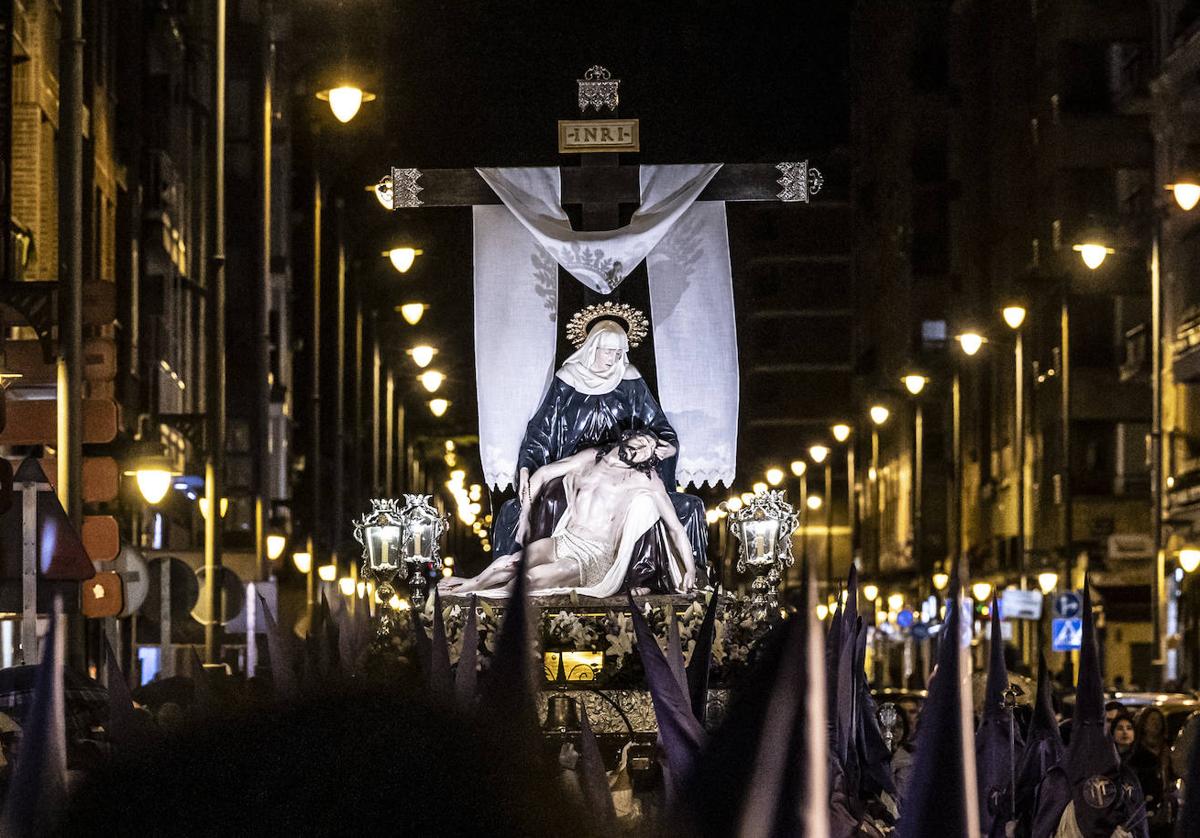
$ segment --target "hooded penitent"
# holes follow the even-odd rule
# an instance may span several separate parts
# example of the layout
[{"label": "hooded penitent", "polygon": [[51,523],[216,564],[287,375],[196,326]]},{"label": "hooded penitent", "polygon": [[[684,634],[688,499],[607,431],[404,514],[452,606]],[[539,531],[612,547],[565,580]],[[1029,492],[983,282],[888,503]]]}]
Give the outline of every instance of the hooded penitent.
[{"label": "hooded penitent", "polygon": [[1021,834],[1027,834],[1032,824],[1037,791],[1044,776],[1061,761],[1065,752],[1053,706],[1051,678],[1044,654],[1040,653],[1037,694],[1017,772],[1017,812],[1023,826]]},{"label": "hooded penitent", "polygon": [[685,820],[673,825],[679,833],[723,838],[732,834],[749,838],[802,835],[808,838],[824,838],[829,834],[828,747],[824,695],[824,664],[818,627],[815,621],[811,582],[805,582],[801,601],[808,604],[776,627],[759,644],[760,653],[753,669],[742,679],[725,718],[700,754],[681,798]]},{"label": "hooded penitent", "polygon": [[688,689],[693,713],[702,724],[705,722],[709,676],[711,667],[716,614],[719,606],[720,586],[712,591],[698,637],[686,670]]},{"label": "hooded penitent", "polygon": [[1035,838],[1047,838],[1071,830],[1085,838],[1109,838],[1118,827],[1135,836],[1148,836],[1144,802],[1139,783],[1132,771],[1122,765],[1105,725],[1104,696],[1089,586],[1085,580],[1083,602],[1083,629],[1075,711],[1072,721],[1070,741],[1063,762],[1047,774],[1038,793],[1037,808],[1032,833]]},{"label": "hooded penitent", "polygon": [[940,636],[937,667],[929,685],[928,697],[922,708],[916,736],[915,762],[904,797],[905,804],[896,831],[897,838],[957,838],[978,835],[978,816],[975,803],[973,738],[971,734],[972,720],[965,688],[970,679],[969,662],[964,653],[960,590],[955,584],[949,591],[948,616]]},{"label": "hooded penitent", "polygon": [[461,709],[473,708],[476,696],[478,649],[477,600],[473,594],[467,606],[467,614],[462,635],[462,645],[455,673],[455,692],[457,701]]},{"label": "hooded penitent", "polygon": [[1017,730],[1012,709],[1006,705],[1005,692],[1010,685],[1004,658],[1004,649],[998,600],[994,597],[991,604],[991,625],[989,663],[982,716],[975,735],[976,765],[981,835],[1005,835],[1004,824],[1013,819],[1013,799],[1012,790],[1016,755],[1021,753],[1023,746],[1021,735]]}]

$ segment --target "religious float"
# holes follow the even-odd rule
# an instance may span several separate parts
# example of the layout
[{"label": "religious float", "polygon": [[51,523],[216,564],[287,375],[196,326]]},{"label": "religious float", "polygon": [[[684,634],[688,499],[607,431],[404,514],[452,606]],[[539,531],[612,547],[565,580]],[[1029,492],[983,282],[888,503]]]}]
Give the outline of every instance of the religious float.
[{"label": "religious float", "polygon": [[[433,169],[394,167],[376,188],[382,203],[392,209],[471,206],[474,244],[475,355],[481,468],[494,494],[491,539],[495,561],[474,578],[442,577],[439,538],[447,525],[427,495],[376,500],[354,531],[363,548],[363,572],[375,581],[379,635],[403,654],[417,654],[414,627],[444,634],[453,666],[473,636],[481,672],[486,672],[517,572],[525,567],[543,671],[539,709],[550,741],[578,728],[581,708],[596,734],[635,747],[605,750],[646,764],[658,730],[636,645],[631,607],[638,608],[692,692],[695,714],[710,725],[720,717],[730,684],[753,656],[755,643],[780,613],[777,591],[789,566],[796,515],[780,491],[761,494],[725,520],[738,542],[737,571],[753,576],[749,596],[734,596],[711,585],[705,504],[687,488],[733,483],[737,447],[739,370],[725,203],[729,201],[780,201],[805,205],[823,186],[823,175],[806,161],[765,164],[627,165],[617,155],[640,150],[639,120],[617,117],[620,82],[598,65],[577,82],[581,119],[559,121],[559,151],[585,155],[576,167]],[[712,667],[688,667],[698,647],[710,658]],[[633,361],[654,367],[655,393]],[[621,204],[637,207],[622,225]]]}]

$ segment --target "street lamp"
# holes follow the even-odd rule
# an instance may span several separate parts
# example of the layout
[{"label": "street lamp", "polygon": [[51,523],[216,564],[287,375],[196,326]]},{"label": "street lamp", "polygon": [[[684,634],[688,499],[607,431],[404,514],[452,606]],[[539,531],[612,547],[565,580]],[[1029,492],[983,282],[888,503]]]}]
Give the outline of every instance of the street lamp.
[{"label": "street lamp", "polygon": [[926,376],[915,373],[910,373],[903,376],[901,380],[906,389],[911,395],[916,396],[922,392],[929,380]]},{"label": "street lamp", "polygon": [[1080,254],[1081,259],[1087,268],[1091,270],[1096,270],[1103,264],[1108,255],[1115,253],[1114,249],[1109,243],[1109,237],[1107,233],[1099,224],[1093,222],[1081,232],[1076,243],[1072,245],[1072,249]]},{"label": "street lamp", "polygon": [[1172,192],[1177,205],[1185,212],[1191,211],[1200,201],[1200,176],[1193,170],[1188,170],[1177,174],[1173,182],[1165,185],[1165,189]]},{"label": "street lamp", "polygon": [[395,308],[409,325],[417,325],[422,318],[424,312],[428,307],[426,304],[418,302],[403,303]]},{"label": "street lamp", "polygon": [[432,393],[437,391],[445,380],[447,376],[443,373],[435,370],[427,370],[417,377],[420,382],[426,391]]},{"label": "street lamp", "polygon": [[919,398],[929,380],[927,376],[919,373],[911,372],[903,376],[902,381],[906,389],[913,397],[913,461],[911,480],[911,492],[910,527],[913,561],[922,573],[926,572],[922,559],[923,549],[922,517],[923,483],[923,448],[924,444],[922,403]]},{"label": "street lamp", "polygon": [[870,406],[869,415],[874,426],[882,426],[888,419],[890,415],[889,409],[883,405],[878,404]]},{"label": "street lamp", "polygon": [[416,257],[423,254],[423,250],[409,246],[403,246],[392,248],[383,252],[382,255],[388,257],[394,269],[400,273],[406,273],[413,265]]},{"label": "street lamp", "polygon": [[312,569],[312,556],[311,552],[303,551],[293,553],[292,558],[293,564],[298,572],[306,575],[310,573]]},{"label": "street lamp", "polygon": [[943,569],[932,573],[932,583],[936,591],[943,591],[949,586],[950,576]]},{"label": "street lamp", "polygon": [[831,432],[835,440],[839,443],[844,443],[849,437],[851,433],[851,429],[849,425],[844,423],[839,423],[831,426]]},{"label": "street lamp", "polygon": [[968,356],[975,356],[987,341],[987,338],[975,331],[970,330],[955,336],[955,340],[959,343],[961,350]]},{"label": "street lamp", "polygon": [[1187,573],[1195,572],[1200,565],[1200,548],[1190,547],[1186,547],[1179,550],[1178,558],[1181,568]]},{"label": "street lamp", "polygon": [[[855,447],[853,443],[846,445],[847,503],[847,516],[848,538],[850,561],[854,561],[858,529],[858,509],[855,492]],[[846,444],[850,438],[852,432],[851,425],[844,423],[836,423],[831,428],[831,434],[838,444]]]},{"label": "street lamp", "polygon": [[344,84],[339,86],[316,92],[316,99],[328,102],[332,112],[339,122],[344,124],[350,122],[357,114],[364,103],[376,100],[375,94],[350,84]]},{"label": "street lamp", "polygon": [[833,539],[832,535],[833,521],[832,486],[832,463],[829,457],[830,449],[822,444],[815,444],[809,447],[809,455],[813,462],[819,465],[823,465],[824,487],[824,495],[821,499],[816,496],[810,496],[809,501],[818,498],[818,508],[822,501],[825,506],[825,549],[826,583],[832,587],[834,578],[833,569]]},{"label": "street lamp", "polygon": [[1024,392],[1025,375],[1023,355],[1023,333],[1022,328],[1027,312],[1024,306],[1015,302],[1003,307],[1002,314],[1005,323],[1014,333],[1014,354],[1013,358],[1014,384],[1013,425],[1012,439],[1016,477],[1016,529],[1017,539],[1016,548],[1022,589],[1027,586],[1025,559],[1026,543],[1025,423]]},{"label": "street lamp", "polygon": [[777,467],[771,467],[766,470],[765,475],[766,481],[771,487],[779,486],[783,481],[785,476],[783,470]]},{"label": "street lamp", "polygon": [[984,581],[972,583],[971,590],[973,597],[976,602],[985,602],[988,598],[992,590],[992,585]]},{"label": "street lamp", "polygon": [[790,469],[793,475],[797,477],[803,477],[807,469],[807,464],[802,460],[795,460],[790,463]]},{"label": "street lamp", "polygon": [[282,555],[288,541],[287,536],[279,532],[271,532],[266,537],[266,550],[267,556],[270,561],[277,561]]},{"label": "street lamp", "polygon": [[874,603],[877,599],[879,595],[879,589],[877,585],[871,583],[867,583],[862,588],[862,592],[865,599],[868,602]]},{"label": "street lamp", "polygon": [[320,580],[329,583],[334,582],[337,578],[337,565],[333,563],[317,567],[317,573]]},{"label": "street lamp", "polygon": [[153,455],[139,460],[133,473],[140,493],[145,501],[151,505],[155,505],[162,501],[171,487],[174,475],[172,465],[169,459],[161,455]]},{"label": "street lamp", "polygon": [[1039,589],[1043,596],[1047,596],[1057,587],[1059,575],[1054,571],[1045,571],[1039,573],[1037,577],[1037,581]]},{"label": "street lamp", "polygon": [[430,364],[434,356],[438,353],[437,349],[429,345],[421,344],[406,350],[406,354],[408,354],[419,368],[425,368]]},{"label": "street lamp", "polygon": [[[209,501],[207,495],[201,495],[197,500],[198,508],[201,515],[202,519],[207,520],[209,515]],[[220,517],[224,518],[228,512],[229,502],[228,497],[222,497],[219,503],[220,513]]]},{"label": "street lamp", "polygon": [[890,415],[890,411],[884,404],[873,404],[868,411],[871,422],[871,437],[870,464],[868,470],[868,492],[867,503],[870,508],[869,514],[873,523],[871,532],[873,569],[877,571],[879,567],[881,547],[881,512],[882,505],[879,481],[879,428],[886,423]]}]

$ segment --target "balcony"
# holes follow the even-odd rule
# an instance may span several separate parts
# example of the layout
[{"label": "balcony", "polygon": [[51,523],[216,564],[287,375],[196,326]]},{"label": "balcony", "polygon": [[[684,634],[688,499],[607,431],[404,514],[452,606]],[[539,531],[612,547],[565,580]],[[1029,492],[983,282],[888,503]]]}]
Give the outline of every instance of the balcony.
[{"label": "balcony", "polygon": [[1189,317],[1183,321],[1176,331],[1176,336],[1172,348],[1172,373],[1177,383],[1194,384],[1200,383],[1200,312],[1193,311]]}]

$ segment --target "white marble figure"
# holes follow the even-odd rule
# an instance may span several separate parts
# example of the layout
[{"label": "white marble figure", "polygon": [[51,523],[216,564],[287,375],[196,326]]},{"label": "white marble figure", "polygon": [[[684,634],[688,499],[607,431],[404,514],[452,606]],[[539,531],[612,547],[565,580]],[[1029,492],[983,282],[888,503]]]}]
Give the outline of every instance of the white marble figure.
[{"label": "white marble figure", "polygon": [[[524,546],[530,594],[558,594],[572,592],[599,598],[616,595],[622,588],[634,543],[660,520],[666,525],[672,552],[671,573],[675,589],[685,593],[695,588],[695,568],[690,541],[656,469],[659,440],[652,431],[627,431],[616,445],[585,449],[572,456],[544,466],[533,473],[528,484],[529,499],[535,500],[548,481],[562,477],[568,506],[551,535]],[[473,579],[448,578],[441,582],[442,593],[503,597],[509,593],[521,555],[521,550],[499,558]],[[529,528],[529,502],[523,507],[516,543],[522,543]]]}]

